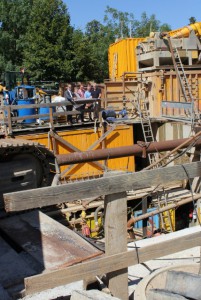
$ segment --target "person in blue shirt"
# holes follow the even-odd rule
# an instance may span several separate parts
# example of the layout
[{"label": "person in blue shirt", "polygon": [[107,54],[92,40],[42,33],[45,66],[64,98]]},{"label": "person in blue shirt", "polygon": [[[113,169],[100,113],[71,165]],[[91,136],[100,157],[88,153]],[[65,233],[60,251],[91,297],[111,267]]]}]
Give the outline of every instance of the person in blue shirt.
[{"label": "person in blue shirt", "polygon": [[[92,91],[92,87],[90,83],[88,83],[87,87],[87,91],[86,89],[84,96],[87,100],[88,99],[92,98],[91,91]],[[87,103],[89,104],[86,104],[85,108],[89,108],[88,109],[92,108],[93,104],[91,103]],[[89,120],[92,121],[93,121],[92,118],[90,111],[89,113]]]},{"label": "person in blue shirt", "polygon": [[92,98],[91,91],[91,84],[89,83],[88,82],[87,89],[85,92],[84,97],[87,99]]}]

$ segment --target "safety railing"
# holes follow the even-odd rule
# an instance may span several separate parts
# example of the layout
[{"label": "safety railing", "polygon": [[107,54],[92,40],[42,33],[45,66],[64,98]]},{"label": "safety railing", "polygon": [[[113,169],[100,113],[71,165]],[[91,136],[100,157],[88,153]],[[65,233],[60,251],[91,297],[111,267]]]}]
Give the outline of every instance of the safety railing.
[{"label": "safety railing", "polygon": [[[0,106],[0,109],[3,113],[3,117],[1,123],[7,133],[11,134],[14,128],[18,128],[23,125],[25,127],[36,126],[36,124],[40,125],[40,120],[44,120],[44,123],[49,123],[51,128],[54,128],[54,125],[58,119],[58,117],[76,116],[86,112],[90,113],[93,112],[97,119],[99,118],[99,114],[101,110],[101,100],[93,98],[94,99],[80,99],[75,102],[75,107],[71,102],[67,101],[50,103],[31,104],[15,105],[8,105]],[[76,106],[80,104],[92,104],[92,107],[83,109],[76,109]],[[75,108],[72,110],[68,110],[69,105]],[[39,120],[39,122],[36,121]]]}]

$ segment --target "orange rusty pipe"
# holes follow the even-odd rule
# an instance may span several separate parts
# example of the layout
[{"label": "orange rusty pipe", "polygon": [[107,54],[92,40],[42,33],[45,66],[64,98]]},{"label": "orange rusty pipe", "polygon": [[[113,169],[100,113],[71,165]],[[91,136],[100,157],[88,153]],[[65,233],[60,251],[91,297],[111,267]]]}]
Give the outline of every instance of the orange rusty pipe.
[{"label": "orange rusty pipe", "polygon": [[135,144],[130,146],[126,146],[115,148],[111,148],[95,150],[88,151],[82,152],[77,152],[66,154],[62,154],[56,155],[57,162],[60,166],[64,165],[81,163],[95,161],[124,157],[131,156],[138,156],[142,155],[144,150],[143,143],[146,147],[146,153],[153,153],[157,152],[170,151],[181,145],[181,149],[187,147],[193,143],[197,146],[201,146],[201,140],[197,136],[192,136],[191,138],[171,140],[159,142],[153,142],[145,144],[143,141],[139,144]]}]

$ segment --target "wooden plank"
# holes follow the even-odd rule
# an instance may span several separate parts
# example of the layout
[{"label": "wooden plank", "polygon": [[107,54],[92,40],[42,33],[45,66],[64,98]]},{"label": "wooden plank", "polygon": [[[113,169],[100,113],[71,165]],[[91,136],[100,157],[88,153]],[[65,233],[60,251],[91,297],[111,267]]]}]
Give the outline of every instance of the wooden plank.
[{"label": "wooden plank", "polygon": [[[19,283],[23,283],[23,279],[28,276],[30,276],[36,274],[36,273],[30,266],[26,264],[24,260],[0,237],[0,285],[1,285],[5,288],[6,288]],[[2,298],[0,297],[0,299],[4,299]]]},{"label": "wooden plank", "polygon": [[101,137],[90,146],[87,150],[92,150],[97,146],[104,140],[105,140],[106,137],[112,132],[113,132],[117,125],[118,124],[112,124],[112,126],[107,131],[103,133]]},{"label": "wooden plank", "polygon": [[[50,131],[50,136],[54,137],[54,138],[67,147],[76,152],[82,152],[81,150],[65,140],[59,136],[59,135],[52,131]],[[101,163],[97,162],[90,162],[93,164],[97,166],[101,169],[104,169],[104,167]],[[66,169],[66,172],[70,170],[71,169],[71,165],[70,167]],[[62,174],[63,176],[63,171]]]},{"label": "wooden plank", "polygon": [[43,268],[44,269],[55,269],[62,266],[71,265],[102,254],[102,251],[100,251],[87,242],[73,231],[66,227],[39,211],[33,211],[28,213],[7,218],[0,221],[0,229],[13,241],[38,261]]},{"label": "wooden plank", "polygon": [[[111,195],[107,195],[105,198],[105,225],[104,223],[105,231],[105,252],[106,256],[111,256],[109,255],[117,254],[122,252],[126,252],[127,248],[127,196],[125,191],[120,193],[116,193]],[[123,300],[128,300],[128,268],[124,268],[117,271],[107,273],[108,285],[109,289],[113,296],[117,297]],[[110,173],[110,177],[113,172]]]},{"label": "wooden plank", "polygon": [[[132,173],[127,173],[119,175],[114,175],[108,178],[103,178],[93,179],[89,181],[80,182],[57,186],[40,188],[34,190],[30,190],[4,194],[5,209],[8,211],[17,211],[46,206],[66,202],[72,202],[78,199],[81,199],[89,197],[96,197],[103,195],[111,194],[114,192],[122,192],[128,190],[133,190],[145,188],[152,186],[163,186],[175,181],[186,179],[200,176],[201,172],[201,162],[195,162],[193,163],[182,165],[178,165],[170,167],[162,168],[151,170]],[[185,169],[188,173],[188,177],[187,175]]]},{"label": "wooden plank", "polygon": [[[99,139],[94,142],[87,150],[92,150],[104,140],[105,140],[106,137],[116,128],[116,124],[113,124],[109,130],[103,134],[102,135]],[[66,169],[61,172],[60,176],[61,178],[68,172],[76,166],[78,164],[75,164],[68,166]],[[105,166],[100,164],[101,169],[105,169]]]},{"label": "wooden plank", "polygon": [[189,299],[190,298],[198,300],[201,299],[201,288],[200,290],[201,282],[201,276],[196,274],[186,272],[176,271],[172,270],[167,272],[167,275],[165,289],[173,293],[176,293],[181,295]]},{"label": "wooden plank", "polygon": [[49,133],[51,137],[55,138],[55,140],[59,141],[59,142],[68,148],[76,152],[80,152],[82,151],[67,141],[65,140],[56,133],[52,131],[49,132],[51,133]]},{"label": "wooden plank", "polygon": [[[164,256],[201,245],[201,230],[200,226],[197,226],[188,230],[180,230],[180,237],[175,237],[175,233],[168,234],[167,236],[174,238],[161,242],[156,242],[161,240],[161,237],[157,237],[150,239],[152,245],[139,248],[130,251],[112,255],[108,256],[101,257],[92,261],[84,262],[84,263],[69,267],[64,269],[46,273],[41,275],[38,275],[25,279],[26,294],[30,294],[58,286],[63,285],[89,277],[107,273],[122,269],[132,265],[148,261],[149,260]],[[137,245],[137,241],[135,244]]]},{"label": "wooden plank", "polygon": [[[12,111],[17,109],[32,108],[40,108],[57,107],[74,105],[69,101],[64,101],[60,102],[44,103],[36,104],[32,104],[18,105],[0,106],[0,110],[5,110],[8,106]],[[75,101],[76,104],[83,104],[88,103],[101,102],[101,99],[94,99],[96,98],[87,99],[83,98],[85,99],[80,99]]]},{"label": "wooden plank", "polygon": [[[45,113],[47,114],[39,114],[29,115],[25,116],[27,115],[20,117],[13,117],[11,118],[13,122],[14,121],[27,120],[32,118],[36,118],[49,117],[49,113]],[[74,110],[72,111],[56,112],[53,113],[53,114],[54,117],[58,116],[69,115],[78,115],[82,113],[79,111]]]},{"label": "wooden plank", "polygon": [[[17,105],[18,106],[14,105],[9,105],[9,107],[10,107],[12,111],[17,109],[32,108],[46,108],[51,107],[64,106],[71,105],[73,104],[69,101],[63,101],[63,102],[47,103],[33,104]],[[1,105],[0,110],[2,110],[6,109],[6,106],[2,106]]]}]

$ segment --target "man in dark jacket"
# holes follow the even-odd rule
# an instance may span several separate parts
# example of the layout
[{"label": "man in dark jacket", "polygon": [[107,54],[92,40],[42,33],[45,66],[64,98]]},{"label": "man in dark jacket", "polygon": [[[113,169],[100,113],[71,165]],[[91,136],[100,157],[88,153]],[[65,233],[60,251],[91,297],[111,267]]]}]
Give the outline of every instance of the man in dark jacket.
[{"label": "man in dark jacket", "polygon": [[91,94],[92,98],[101,98],[101,90],[98,86],[97,88],[97,85],[94,81],[93,88],[91,91]]},{"label": "man in dark jacket", "polygon": [[[67,105],[66,108],[67,111],[72,111],[74,103],[73,96],[72,87],[70,83],[69,85],[68,83],[67,88],[64,94],[65,100],[70,102],[73,104],[71,105]],[[67,118],[67,122],[71,125],[73,123],[72,120],[72,115],[68,115]]]},{"label": "man in dark jacket", "polygon": [[[93,87],[91,90],[91,94],[92,98],[95,98],[100,99],[101,97],[101,89],[97,86],[96,82],[94,82]],[[98,119],[98,102],[95,102],[93,106],[94,106],[94,118],[97,119]]]}]

